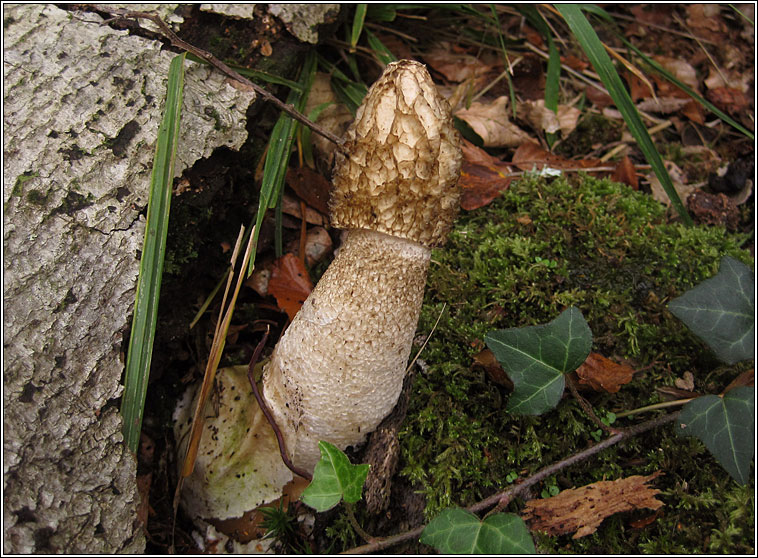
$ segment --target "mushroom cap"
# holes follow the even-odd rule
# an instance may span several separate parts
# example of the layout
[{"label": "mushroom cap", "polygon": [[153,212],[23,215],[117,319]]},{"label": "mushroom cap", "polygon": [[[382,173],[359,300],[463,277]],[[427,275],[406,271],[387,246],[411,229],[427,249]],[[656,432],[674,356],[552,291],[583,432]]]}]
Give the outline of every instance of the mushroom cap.
[{"label": "mushroom cap", "polygon": [[446,100],[439,94],[424,65],[409,59],[389,64],[380,78],[373,84],[358,111],[355,120],[346,133],[345,153],[337,156],[330,203],[333,226],[340,228],[372,230],[418,242],[430,246],[438,246],[444,242],[459,209],[460,190],[457,186],[462,158],[458,133],[454,127],[450,108]]}]

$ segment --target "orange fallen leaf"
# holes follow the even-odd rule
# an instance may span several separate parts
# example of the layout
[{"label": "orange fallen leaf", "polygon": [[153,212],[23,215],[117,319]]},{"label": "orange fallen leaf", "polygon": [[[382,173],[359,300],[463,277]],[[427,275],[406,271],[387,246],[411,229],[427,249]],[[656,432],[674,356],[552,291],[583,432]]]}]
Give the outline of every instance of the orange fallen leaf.
[{"label": "orange fallen leaf", "polygon": [[649,487],[647,483],[663,473],[659,471],[647,476],[637,475],[612,481],[600,481],[580,488],[564,490],[556,496],[546,499],[535,499],[528,501],[521,515],[529,524],[531,530],[543,531],[552,536],[575,532],[572,538],[576,539],[593,533],[606,517],[619,513],[642,508],[658,509],[664,504],[655,498],[659,490]]},{"label": "orange fallen leaf", "polygon": [[446,42],[441,42],[436,46],[424,55],[424,60],[436,71],[445,77],[448,81],[455,82],[462,82],[468,79],[476,78],[485,74],[490,71],[493,67],[484,63],[477,57],[469,54],[453,52],[450,44]]},{"label": "orange fallen leaf", "polygon": [[612,361],[601,354],[592,352],[581,366],[576,371],[580,384],[587,385],[596,391],[605,391],[610,393],[614,393],[618,392],[621,386],[631,381],[635,371],[627,365],[619,364]]},{"label": "orange fallen leaf", "polygon": [[483,369],[490,380],[495,383],[503,386],[509,389],[513,389],[514,385],[505,372],[490,349],[484,349],[473,356],[473,365]]},{"label": "orange fallen leaf", "polygon": [[707,91],[706,96],[710,101],[720,109],[733,115],[737,115],[742,112],[748,109],[750,104],[750,99],[741,90],[724,87],[716,87]]},{"label": "orange fallen leaf", "polygon": [[469,108],[458,110],[455,115],[466,122],[482,139],[486,147],[514,147],[528,140],[531,136],[510,121],[510,114],[506,107],[509,97],[501,96],[490,103],[472,102]]},{"label": "orange fallen leaf", "polygon": [[611,177],[613,181],[625,184],[629,186],[635,190],[639,189],[638,181],[635,167],[631,160],[628,156],[624,156],[618,163]]},{"label": "orange fallen leaf", "polygon": [[280,308],[284,310],[292,320],[313,288],[309,275],[302,260],[290,252],[275,261],[272,267],[271,276],[268,283],[268,293],[275,297]]},{"label": "orange fallen leaf", "polygon": [[461,206],[464,210],[473,210],[485,206],[497,197],[510,183],[512,177],[507,176],[510,170],[507,164],[492,156],[482,149],[463,139],[462,148],[464,158],[461,173],[460,185],[462,189]]},{"label": "orange fallen leaf", "polygon": [[737,387],[752,387],[754,384],[754,369],[752,369],[742,373],[736,378],[724,389],[724,393],[725,393]]}]

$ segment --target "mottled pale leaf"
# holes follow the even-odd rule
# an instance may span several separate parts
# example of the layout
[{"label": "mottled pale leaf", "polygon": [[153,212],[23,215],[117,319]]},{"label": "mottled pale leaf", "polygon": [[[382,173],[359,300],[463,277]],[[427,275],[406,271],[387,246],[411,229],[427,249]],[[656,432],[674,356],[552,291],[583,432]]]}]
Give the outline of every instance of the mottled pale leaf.
[{"label": "mottled pale leaf", "polygon": [[715,395],[708,395],[692,400],[683,407],[679,419],[681,434],[694,436],[701,440],[717,460],[738,483],[745,484],[750,478],[750,466],[754,452],[754,389],[750,387],[738,387],[731,390],[722,397]]},{"label": "mottled pale leaf", "polygon": [[506,408],[512,412],[537,415],[555,407],[561,398],[565,385],[564,374],[573,371],[585,361],[591,349],[592,334],[580,311],[572,306],[548,324],[542,325],[493,331],[485,336],[485,342],[495,355],[514,384],[515,388]]},{"label": "mottled pale leaf", "polygon": [[668,306],[669,310],[709,346],[720,360],[729,364],[754,358],[755,313],[754,302],[754,276],[749,268],[733,258],[727,256],[722,259],[718,274],[702,282],[698,286],[672,301]]},{"label": "mottled pale leaf", "polygon": [[532,554],[536,552],[533,541],[522,519],[515,515],[499,513],[488,517],[482,521],[472,513],[460,508],[452,508],[444,511],[427,525],[421,536],[420,541],[434,547],[444,554]]}]

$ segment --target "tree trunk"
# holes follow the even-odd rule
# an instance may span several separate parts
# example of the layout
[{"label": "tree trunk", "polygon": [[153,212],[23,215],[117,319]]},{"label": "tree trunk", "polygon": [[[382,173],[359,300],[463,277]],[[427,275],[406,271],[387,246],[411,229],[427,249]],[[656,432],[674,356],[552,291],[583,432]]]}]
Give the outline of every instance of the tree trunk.
[{"label": "tree trunk", "polygon": [[[137,519],[136,459],[123,444],[118,404],[123,370],[123,337],[130,323],[144,231],[143,211],[147,203],[152,160],[164,102],[168,67],[174,53],[162,51],[160,43],[108,28],[97,15],[63,11],[51,5],[4,5],[4,210],[3,227],[4,315],[3,471],[4,495],[4,553],[93,553],[142,552],[145,539]],[[223,77],[202,66],[188,62],[177,167],[177,174],[221,144],[235,149],[246,139],[245,112],[255,95],[225,85]]]}]

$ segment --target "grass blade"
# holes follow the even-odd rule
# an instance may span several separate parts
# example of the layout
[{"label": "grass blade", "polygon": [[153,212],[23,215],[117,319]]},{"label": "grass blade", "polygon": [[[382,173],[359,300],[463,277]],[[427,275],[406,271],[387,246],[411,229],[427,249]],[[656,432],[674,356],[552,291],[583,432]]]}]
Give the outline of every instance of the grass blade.
[{"label": "grass blade", "polygon": [[[266,211],[277,206],[280,201],[289,159],[296,133],[299,124],[283,112],[275,125],[269,141],[260,193],[258,210],[253,231],[253,255],[250,259],[247,272],[248,276],[252,273],[255,261],[255,250],[257,246],[258,236]],[[310,51],[307,56],[298,81],[303,91],[292,90],[288,95],[287,103],[293,105],[298,111],[302,112],[315,76],[316,66],[316,57],[314,52]],[[277,236],[280,240],[281,228],[277,227]],[[278,248],[282,245],[279,239],[276,243]]]},{"label": "grass blade", "polygon": [[561,13],[572,32],[579,42],[588,58],[620,111],[629,129],[661,184],[675,209],[685,224],[692,225],[692,221],[675,188],[661,158],[652,141],[627,91],[602,43],[577,4],[555,4],[556,9]]},{"label": "grass blade", "polygon": [[353,53],[356,51],[356,47],[361,34],[362,33],[367,11],[367,4],[357,4],[356,7],[350,39],[350,52]]},{"label": "grass blade", "polygon": [[120,410],[124,420],[124,441],[131,451],[136,453],[139,442],[156,325],[171,200],[176,147],[178,141],[183,93],[185,53],[175,57],[170,64],[166,100],[163,119],[159,129],[151,181],[145,235],[139,273],[134,314],[127,356],[124,391]]}]

